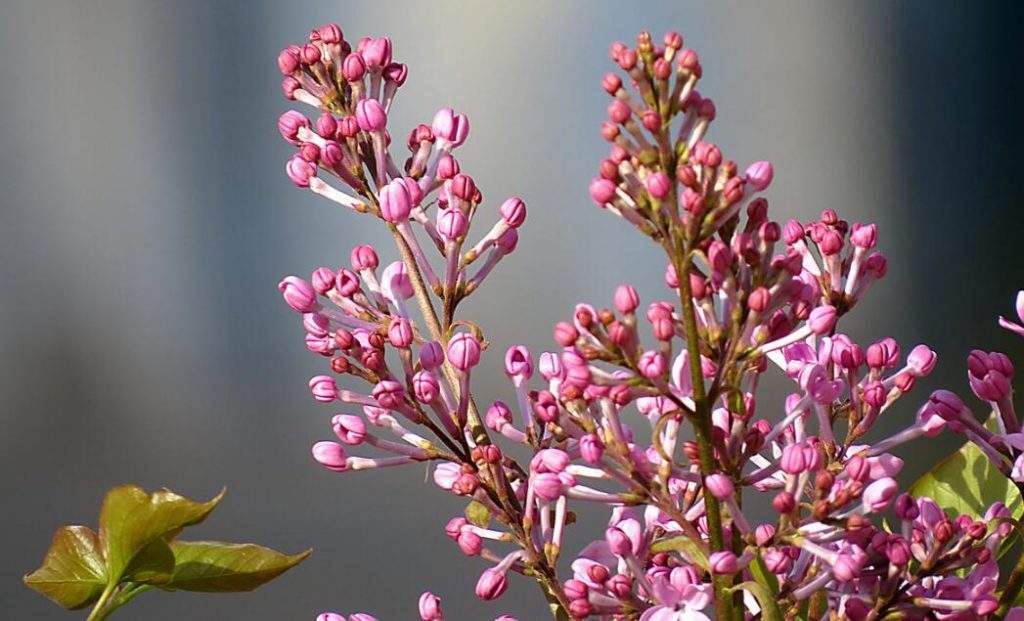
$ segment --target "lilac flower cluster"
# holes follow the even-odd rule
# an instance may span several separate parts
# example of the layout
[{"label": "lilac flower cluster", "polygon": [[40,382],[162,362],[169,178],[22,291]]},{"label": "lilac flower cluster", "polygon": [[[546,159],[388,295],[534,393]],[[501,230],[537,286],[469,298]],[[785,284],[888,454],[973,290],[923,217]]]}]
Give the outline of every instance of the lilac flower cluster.
[{"label": "lilac flower cluster", "polygon": [[[618,286],[607,309],[581,304],[553,330],[557,349],[535,356],[518,344],[505,352],[504,369],[514,388],[515,402],[476,403],[472,374],[488,346],[480,326],[457,316],[460,302],[477,291],[498,263],[515,249],[527,207],[517,196],[485,208],[482,193],[454,156],[470,130],[467,118],[446,107],[407,134],[408,156],[400,167],[393,158],[387,115],[408,72],[393,60],[391,40],[363,38],[352,48],[334,23],[310,32],[308,44],[289,46],[278,56],[285,96],[318,109],[315,121],[294,110],[280,116],[279,132],[297,150],[285,168],[291,181],[347,208],[382,220],[395,239],[399,258],[383,266],[376,248],[355,246],[348,267],[315,269],[308,280],[290,275],[278,286],[288,305],[302,316],[308,350],[329,359],[329,372],[312,378],[309,387],[316,401],[349,406],[330,420],[338,441],[319,442],[311,450],[316,461],[331,471],[344,472],[433,461],[436,485],[468,500],[467,511],[447,522],[443,531],[463,553],[488,562],[474,589],[483,601],[500,598],[512,573],[536,580],[558,619],[638,619],[645,621],[758,618],[973,619],[1024,612],[1011,607],[1024,580],[1023,568],[1001,582],[996,557],[1017,524],[1008,507],[995,502],[980,516],[949,516],[933,499],[902,494],[895,479],[904,464],[892,449],[949,428],[976,444],[1003,475],[1024,484],[1024,437],[1012,403],[1013,365],[1004,354],[975,351],[968,358],[970,388],[996,412],[994,428],[985,427],[954,393],[940,390],[927,397],[901,431],[880,439],[872,426],[936,366],[936,353],[920,344],[905,354],[893,338],[863,344],[838,331],[838,322],[888,270],[873,224],[849,223],[828,209],[815,222],[772,222],[764,193],[771,185],[774,167],[765,160],[741,169],[706,138],[716,107],[695,89],[703,67],[678,33],[668,33],[660,46],[642,32],[634,48],[616,42],[610,56],[627,78],[608,73],[602,85],[612,99],[601,133],[612,145],[589,189],[596,205],[624,219],[665,251],[668,298],[643,306],[633,286]],[[559,563],[576,502],[607,505],[611,514],[604,534],[569,560],[570,578]],[[757,403],[759,379],[775,369],[792,381],[792,392],[781,408]],[[427,591],[418,602],[423,621],[442,620],[441,600]],[[533,457],[521,464],[496,442],[523,446]],[[748,508],[759,504],[773,519],[755,523]],[[1024,326],[1000,317],[1001,325],[1024,336]],[[341,614],[323,613],[319,621],[346,621]],[[1024,291],[1016,308],[1024,325]],[[347,621],[371,621],[359,612]]]}]

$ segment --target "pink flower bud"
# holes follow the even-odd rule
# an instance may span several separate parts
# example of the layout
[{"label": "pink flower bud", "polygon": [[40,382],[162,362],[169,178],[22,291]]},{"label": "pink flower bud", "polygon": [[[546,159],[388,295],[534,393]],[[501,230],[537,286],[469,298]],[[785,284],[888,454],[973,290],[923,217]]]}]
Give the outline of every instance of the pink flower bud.
[{"label": "pink flower bud", "polygon": [[732,481],[727,477],[720,473],[714,473],[704,478],[704,483],[710,493],[718,500],[725,500],[733,495],[734,491],[734,487]]},{"label": "pink flower bud", "polygon": [[653,198],[660,200],[668,196],[672,186],[671,181],[665,173],[659,171],[648,176],[645,181],[646,186],[648,191]]},{"label": "pink flower bud", "polygon": [[819,335],[827,334],[833,330],[836,324],[838,316],[837,311],[832,305],[823,305],[813,309],[810,313],[808,320],[808,325],[813,333]]},{"label": "pink flower bud", "polygon": [[608,528],[605,532],[605,539],[612,553],[618,556],[623,557],[630,555],[632,552],[632,542],[626,533],[618,527],[613,526]]},{"label": "pink flower bud", "polygon": [[477,188],[473,179],[469,174],[459,173],[453,177],[450,181],[444,185],[449,194],[466,201],[473,201],[477,193]]},{"label": "pink flower bud", "polygon": [[569,455],[560,449],[540,449],[531,460],[531,470],[540,473],[548,472],[557,474],[563,472],[568,466],[570,462]]},{"label": "pink flower bud", "polygon": [[780,467],[786,474],[798,474],[808,469],[805,457],[804,448],[803,444],[791,444],[784,447],[780,460]]},{"label": "pink flower bud", "polygon": [[324,295],[334,287],[336,275],[334,271],[325,267],[319,267],[311,274],[311,281],[312,287],[317,294]]},{"label": "pink flower bud", "polygon": [[591,196],[595,203],[601,206],[612,201],[616,194],[616,184],[606,179],[597,178],[592,180],[589,186],[589,191]]},{"label": "pink flower bud", "polygon": [[468,229],[468,219],[464,212],[456,208],[438,210],[436,227],[439,234],[447,241],[455,241],[463,237],[466,233]]},{"label": "pink flower bud", "polygon": [[342,442],[352,445],[358,445],[362,443],[366,436],[366,428],[365,423],[361,417],[353,415],[343,414],[338,414],[332,418],[332,428],[336,435]]},{"label": "pink flower bud", "polygon": [[476,585],[475,592],[478,597],[485,601],[490,601],[498,598],[505,592],[508,586],[508,581],[505,573],[495,568],[487,568],[481,575]]},{"label": "pink flower bud", "polygon": [[346,621],[345,617],[337,613],[329,612],[324,612],[316,617],[316,621]]},{"label": "pink flower bud", "polygon": [[305,313],[303,316],[303,325],[308,334],[316,337],[323,338],[328,335],[330,326],[329,319],[321,313]]},{"label": "pink flower bud", "polygon": [[554,339],[561,347],[571,347],[579,337],[579,332],[573,325],[567,322],[559,322],[554,329]]},{"label": "pink flower bud", "polygon": [[407,187],[402,179],[394,179],[380,190],[379,198],[381,217],[391,223],[400,223],[408,220],[413,203]]},{"label": "pink flower bud", "polygon": [[602,458],[604,450],[604,444],[596,434],[587,434],[580,438],[579,445],[581,456],[585,461],[591,464],[598,464]]},{"label": "pink flower bud", "polygon": [[522,381],[528,380],[532,376],[533,370],[533,366],[531,356],[529,350],[524,346],[518,345],[509,348],[506,353],[505,360],[505,372],[511,379]]},{"label": "pink flower bud", "polygon": [[321,465],[327,469],[337,472],[344,472],[347,468],[347,456],[343,446],[334,442],[317,442],[312,448],[312,454],[315,460]]},{"label": "pink flower bud", "polygon": [[763,191],[772,183],[774,171],[772,164],[768,161],[758,161],[748,167],[745,172],[745,180],[757,191]]},{"label": "pink flower bud", "polygon": [[908,356],[907,363],[911,370],[916,376],[921,377],[928,375],[932,370],[936,364],[937,354],[925,345],[918,345],[912,350]]},{"label": "pink flower bud", "polygon": [[342,64],[342,73],[346,81],[352,82],[356,82],[362,79],[366,71],[366,64],[362,56],[358,53],[352,53],[346,56]]},{"label": "pink flower bud", "polygon": [[518,241],[518,234],[516,229],[511,228],[506,231],[496,240],[495,245],[505,255],[512,253],[516,248]]},{"label": "pink flower bud", "polygon": [[887,477],[875,481],[868,485],[864,490],[862,498],[866,510],[871,513],[877,513],[885,510],[896,494],[898,487],[896,481],[891,478]]},{"label": "pink flower bud", "polygon": [[443,621],[443,615],[440,598],[429,592],[424,592],[420,597],[418,603],[419,614],[422,621]]},{"label": "pink flower bud", "polygon": [[408,76],[408,69],[407,65],[400,63],[391,63],[384,68],[383,73],[384,79],[400,87],[404,84]]},{"label": "pink flower bud", "polygon": [[643,352],[637,364],[638,369],[644,377],[653,379],[661,376],[667,371],[667,364],[663,355],[658,351],[651,350]]},{"label": "pink flower bud", "polygon": [[851,546],[857,550],[855,553],[840,552],[833,565],[833,574],[838,581],[842,582],[847,582],[856,578],[859,574],[866,560],[866,555],[855,546]]},{"label": "pink flower bud", "polygon": [[312,378],[309,382],[309,387],[313,396],[316,401],[325,403],[334,401],[338,395],[338,388],[334,379],[328,376],[323,375],[319,375]]},{"label": "pink flower bud", "polygon": [[468,557],[477,556],[481,553],[483,545],[482,538],[474,532],[467,530],[463,530],[457,537],[456,542],[461,552]]},{"label": "pink flower bud", "polygon": [[708,557],[709,567],[712,573],[718,575],[726,575],[735,573],[738,568],[737,556],[732,551],[720,551],[714,552]]},{"label": "pink flower bud", "polygon": [[391,63],[392,57],[392,45],[390,39],[386,37],[370,39],[361,47],[359,51],[365,60],[367,67],[371,69],[379,70]]},{"label": "pink flower bud", "polygon": [[317,166],[299,156],[294,156],[286,163],[286,173],[290,180],[298,187],[309,187],[309,180],[317,174]]},{"label": "pink flower bud", "polygon": [[448,345],[447,350],[447,356],[452,365],[462,371],[467,371],[478,364],[480,359],[481,349],[480,343],[471,333],[465,332],[459,332],[453,336]]},{"label": "pink flower bud", "polygon": [[310,122],[304,115],[297,111],[293,110],[289,110],[280,116],[278,122],[278,128],[280,133],[284,139],[294,145],[301,144],[297,137],[300,128],[310,128]]},{"label": "pink flower bud", "polygon": [[360,245],[352,249],[350,256],[350,261],[352,269],[358,272],[367,269],[376,269],[379,264],[379,258],[374,248],[369,245]]},{"label": "pink flower bud", "polygon": [[534,491],[538,498],[549,501],[557,500],[564,493],[564,484],[557,474],[550,472],[543,472],[532,476],[531,481]]},{"label": "pink flower bud", "polygon": [[298,70],[301,60],[299,53],[291,47],[289,47],[282,50],[279,54],[277,61],[279,69],[283,75],[288,76]]},{"label": "pink flower bud", "polygon": [[517,228],[522,225],[526,217],[526,207],[524,201],[518,197],[511,197],[502,203],[499,209],[501,216],[507,225],[514,228]]},{"label": "pink flower bud", "polygon": [[627,284],[620,284],[614,292],[613,301],[616,308],[620,313],[627,314],[633,313],[639,305],[639,297],[635,288]]},{"label": "pink flower bud", "polygon": [[460,173],[460,167],[455,157],[450,154],[445,154],[438,159],[437,177],[442,180],[448,180],[453,178]]},{"label": "pink flower bud", "polygon": [[407,348],[412,343],[413,337],[412,327],[408,319],[401,317],[396,317],[390,323],[388,329],[388,335],[390,343],[397,348]]},{"label": "pink flower bud", "polygon": [[766,545],[774,538],[776,531],[776,526],[769,524],[760,524],[754,530],[756,546],[762,547]]},{"label": "pink flower bud", "polygon": [[401,384],[397,381],[385,379],[376,384],[372,391],[372,395],[383,408],[389,409],[393,409],[400,406],[404,398],[405,391]]},{"label": "pink flower bud", "polygon": [[395,261],[387,266],[383,272],[381,279],[382,289],[384,293],[390,297],[397,299],[407,299],[413,296],[413,291],[412,284],[404,264],[400,261]]},{"label": "pink flower bud", "polygon": [[435,341],[430,341],[420,346],[420,363],[424,369],[431,370],[438,368],[444,363],[444,354],[441,345]]},{"label": "pink flower bud", "polygon": [[485,421],[488,428],[499,432],[506,425],[511,424],[512,420],[512,415],[510,410],[504,402],[500,401],[495,401],[488,409],[485,416]]},{"label": "pink flower bud", "polygon": [[430,373],[426,371],[420,371],[413,376],[412,381],[415,396],[418,401],[422,403],[431,403],[436,399],[439,393],[439,385],[437,379]]},{"label": "pink flower bud", "polygon": [[[433,476],[433,480],[437,486],[445,490],[451,490],[456,481],[462,473],[461,466],[453,462],[442,462],[436,466]],[[463,518],[456,518],[449,522],[445,532],[459,519],[464,526],[466,520]]]},{"label": "pink flower bud", "polygon": [[378,132],[385,129],[387,121],[387,115],[382,105],[376,99],[366,98],[357,103],[355,116],[359,127],[362,131],[371,132]]},{"label": "pink flower bud", "polygon": [[469,129],[469,123],[468,119],[465,115],[455,114],[451,108],[446,107],[439,110],[435,115],[432,122],[432,129],[436,138],[443,140],[457,147],[461,145],[466,139]]},{"label": "pink flower bud", "polygon": [[907,493],[903,493],[898,496],[894,505],[894,510],[897,516],[902,520],[915,520],[920,513],[918,506],[914,498]]}]

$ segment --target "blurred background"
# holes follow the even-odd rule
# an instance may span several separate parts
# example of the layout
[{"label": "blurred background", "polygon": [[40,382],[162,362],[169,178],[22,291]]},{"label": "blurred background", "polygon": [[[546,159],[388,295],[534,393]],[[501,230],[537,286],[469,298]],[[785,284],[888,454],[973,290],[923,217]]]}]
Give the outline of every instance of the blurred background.
[{"label": "blurred background", "polygon": [[[316,547],[309,562],[251,595],[147,594],[117,615],[127,619],[311,619],[323,609],[373,612],[384,620],[416,618],[416,598],[424,588],[440,594],[451,619],[491,619],[504,611],[526,621],[546,616],[534,587],[519,579],[496,605],[482,605],[471,593],[482,563],[462,557],[440,529],[462,506],[434,488],[421,468],[338,476],[315,466],[307,449],[329,436],[330,409],[312,403],[305,383],[324,363],[304,350],[302,329],[275,289],[280,276],[344,262],[357,242],[389,247],[380,227],[293,187],[282,172],[291,150],[277,135],[276,118],[292,105],[280,97],[276,52],[322,22],[337,21],[351,41],[365,34],[391,35],[411,75],[394,108],[392,128],[412,127],[446,104],[469,114],[473,129],[459,159],[494,206],[511,193],[523,195],[531,211],[518,250],[464,309],[495,343],[476,379],[479,399],[510,398],[497,351],[521,342],[538,352],[550,346],[550,327],[581,300],[607,305],[616,283],[634,281],[646,300],[665,295],[660,253],[620,222],[593,207],[585,189],[607,147],[597,133],[607,102],[600,85],[611,40],[631,41],[639,29],[678,29],[703,60],[702,89],[719,107],[710,138],[739,163],[771,158],[777,175],[769,194],[775,219],[810,218],[827,207],[850,221],[878,221],[891,270],[843,327],[862,342],[893,334],[906,348],[925,341],[941,354],[936,373],[879,426],[902,428],[930,389],[944,384],[966,394],[964,355],[974,346],[1021,356],[1022,344],[994,326],[1024,282],[1022,206],[1022,10],[1017,3],[645,3],[540,2],[304,3],[6,0],[0,4],[0,379],[0,593],[6,618],[73,618],[21,584],[21,576],[39,565],[55,528],[64,523],[94,524],[104,490],[132,481],[206,499],[226,484],[228,497],[196,536],[261,542],[290,552]],[[909,481],[957,444],[950,434],[914,446],[903,475]],[[569,550],[585,544],[600,524],[572,532]],[[760,407],[778,407],[778,391]]]}]

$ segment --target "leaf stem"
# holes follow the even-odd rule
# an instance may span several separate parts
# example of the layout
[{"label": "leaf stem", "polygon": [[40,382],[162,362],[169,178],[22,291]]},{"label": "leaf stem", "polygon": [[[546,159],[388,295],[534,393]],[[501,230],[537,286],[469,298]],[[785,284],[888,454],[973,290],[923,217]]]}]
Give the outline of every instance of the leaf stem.
[{"label": "leaf stem", "polygon": [[108,606],[111,597],[119,585],[115,583],[107,585],[86,621],[101,621],[107,618],[112,611],[116,609],[117,605]]}]

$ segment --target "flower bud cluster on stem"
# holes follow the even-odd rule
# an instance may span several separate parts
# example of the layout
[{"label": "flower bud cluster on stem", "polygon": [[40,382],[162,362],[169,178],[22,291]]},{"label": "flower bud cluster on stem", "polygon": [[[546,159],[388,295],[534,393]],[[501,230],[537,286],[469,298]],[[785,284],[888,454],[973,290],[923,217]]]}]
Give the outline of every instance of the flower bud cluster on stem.
[{"label": "flower bud cluster on stem", "polygon": [[[1006,477],[1024,486],[1024,437],[1013,404],[1013,365],[1004,354],[973,351],[967,362],[969,387],[995,411],[994,427],[984,426],[954,393],[937,390],[909,417],[897,405],[936,364],[936,353],[923,344],[904,352],[892,337],[865,344],[840,331],[839,322],[888,270],[873,223],[849,223],[827,208],[811,222],[771,220],[767,200],[775,169],[767,160],[740,167],[709,139],[717,107],[696,89],[703,72],[698,56],[672,31],[659,43],[644,31],[633,48],[616,42],[609,53],[618,70],[601,81],[611,99],[601,133],[611,146],[588,190],[598,207],[626,221],[664,250],[666,299],[643,303],[632,285],[619,285],[606,308],[581,303],[552,331],[556,347],[536,357],[521,344],[507,348],[502,362],[516,398],[477,407],[473,374],[491,349],[481,327],[457,315],[461,301],[477,292],[503,258],[515,250],[527,206],[516,196],[493,206],[454,156],[470,131],[467,116],[445,107],[407,133],[405,162],[393,155],[389,113],[408,74],[385,37],[348,43],[337,24],[311,31],[308,43],[286,47],[278,58],[286,98],[315,108],[315,119],[293,110],[281,116],[278,130],[295,149],[285,173],[297,185],[366,217],[378,218],[394,239],[398,257],[389,264],[368,244],[353,248],[347,265],[315,268],[308,279],[290,275],[278,285],[286,304],[301,315],[307,349],[325,359],[325,370],[308,383],[314,400],[339,408],[330,420],[335,439],[313,445],[313,458],[327,470],[343,473],[433,461],[433,480],[442,491],[466,498],[467,509],[442,527],[461,553],[487,562],[474,588],[480,600],[499,600],[515,573],[536,580],[557,619],[624,619],[650,621],[807,617],[807,610],[852,619],[976,619],[1006,613],[1024,581],[1024,563],[1001,585],[996,557],[1017,522],[1003,503],[991,504],[983,516],[949,515],[932,499],[901,492],[896,480],[904,462],[892,452],[907,442],[949,430],[974,443]],[[569,531],[582,503],[607,506],[605,534],[560,563]],[[761,377],[774,371],[791,382],[792,392],[781,406],[757,401]],[[444,619],[440,599],[428,591],[418,601],[423,621]],[[898,432],[883,437],[873,427],[883,416],[908,418]],[[743,510],[760,500],[774,509],[772,521],[758,522]],[[1016,308],[1021,324],[1000,317],[1001,326],[1024,336],[1024,292]],[[345,621],[341,614],[323,613],[319,621]],[[771,599],[751,584],[772,585]],[[346,621],[369,621],[371,616],[356,612]]]}]

